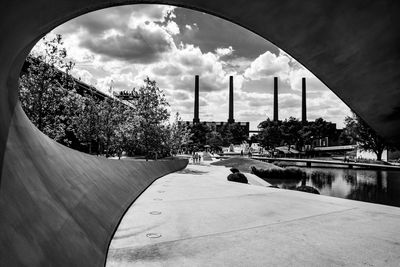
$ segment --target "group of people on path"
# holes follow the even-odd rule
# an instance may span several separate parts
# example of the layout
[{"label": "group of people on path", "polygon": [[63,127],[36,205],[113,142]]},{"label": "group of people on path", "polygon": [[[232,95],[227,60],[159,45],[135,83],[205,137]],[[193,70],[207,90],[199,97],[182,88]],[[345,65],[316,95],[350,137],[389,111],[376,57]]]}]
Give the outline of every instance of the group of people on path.
[{"label": "group of people on path", "polygon": [[193,164],[196,164],[201,162],[201,155],[197,152],[193,152],[192,159],[193,157]]},{"label": "group of people on path", "polygon": [[[247,155],[250,159],[252,157],[252,153],[250,149],[247,154]],[[244,152],[245,151],[241,150],[241,154],[239,154],[243,157],[244,156]]]}]

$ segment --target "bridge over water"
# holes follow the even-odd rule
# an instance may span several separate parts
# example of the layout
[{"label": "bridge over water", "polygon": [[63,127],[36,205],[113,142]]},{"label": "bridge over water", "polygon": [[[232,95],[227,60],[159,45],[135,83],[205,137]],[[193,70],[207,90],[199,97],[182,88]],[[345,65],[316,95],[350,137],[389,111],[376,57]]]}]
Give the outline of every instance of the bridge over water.
[{"label": "bridge over water", "polygon": [[[316,164],[320,167],[322,165],[328,165],[332,166],[341,167],[353,168],[353,167],[373,169],[383,169],[400,170],[400,166],[369,163],[353,162],[347,162],[336,160],[330,160],[310,159],[288,158],[278,158],[266,157],[254,156],[251,158],[258,160],[265,161],[269,163],[278,162],[301,163],[305,163],[305,167],[311,167]],[[229,158],[232,156],[220,156],[216,158],[226,159],[224,158]]]}]

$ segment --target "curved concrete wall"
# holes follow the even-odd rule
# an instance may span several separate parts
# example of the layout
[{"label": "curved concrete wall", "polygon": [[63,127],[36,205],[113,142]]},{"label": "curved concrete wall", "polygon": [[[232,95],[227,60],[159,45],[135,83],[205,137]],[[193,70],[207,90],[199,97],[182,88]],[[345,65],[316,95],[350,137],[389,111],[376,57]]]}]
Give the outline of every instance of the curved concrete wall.
[{"label": "curved concrete wall", "polygon": [[59,24],[84,13],[113,5],[136,3],[163,3],[187,7],[217,15],[243,26],[268,39],[287,52],[308,68],[386,139],[394,143],[400,143],[400,27],[399,4],[395,1],[351,0],[324,1],[316,0],[305,1],[299,0],[232,1],[224,0],[213,1],[195,0],[140,1],[128,0],[56,0],[17,1],[5,0],[0,5],[0,154],[1,191],[0,198],[0,266],[22,265],[35,266],[51,265],[82,266],[101,265],[104,261],[108,241],[123,211],[154,179],[169,172],[185,167],[186,162],[129,163],[116,161],[106,161],[70,150],[55,143],[36,130],[24,115],[18,103],[17,81],[23,62],[36,40]]},{"label": "curved concrete wall", "polygon": [[184,168],[187,164],[187,160],[157,161],[146,162],[109,160],[92,156],[64,147],[45,136],[33,126],[18,104],[11,121],[8,140],[4,157],[0,201],[0,266],[100,266],[104,263],[109,243],[121,217],[133,201],[156,179],[171,172]]}]

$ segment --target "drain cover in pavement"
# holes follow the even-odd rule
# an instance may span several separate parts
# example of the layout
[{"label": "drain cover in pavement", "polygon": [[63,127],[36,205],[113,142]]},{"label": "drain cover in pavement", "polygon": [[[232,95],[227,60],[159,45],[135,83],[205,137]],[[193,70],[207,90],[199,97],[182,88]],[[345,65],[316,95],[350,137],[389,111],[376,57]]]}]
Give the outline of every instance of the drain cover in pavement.
[{"label": "drain cover in pavement", "polygon": [[156,233],[149,233],[145,235],[149,238],[159,238],[163,235]]},{"label": "drain cover in pavement", "polygon": [[150,214],[153,215],[159,215],[162,213],[159,211],[151,211]]}]

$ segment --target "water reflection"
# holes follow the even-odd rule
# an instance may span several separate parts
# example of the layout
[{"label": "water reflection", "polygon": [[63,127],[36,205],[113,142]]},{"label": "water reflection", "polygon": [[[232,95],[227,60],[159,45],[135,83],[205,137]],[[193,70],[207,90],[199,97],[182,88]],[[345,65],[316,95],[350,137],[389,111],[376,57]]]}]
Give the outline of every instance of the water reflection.
[{"label": "water reflection", "polygon": [[265,179],[270,183],[284,189],[293,189],[304,184],[316,188],[321,194],[325,195],[382,204],[400,207],[400,172],[396,171],[359,170],[355,169],[311,168],[304,169],[307,175],[306,179],[302,181],[284,180],[270,179],[272,180]]},{"label": "water reflection", "polygon": [[332,183],[334,182],[336,177],[335,176],[333,173],[329,172],[325,172],[317,170],[314,171],[310,173],[308,173],[307,178],[311,179],[311,183],[312,183],[314,187],[323,188],[321,187],[326,187],[330,188],[332,187]]}]

